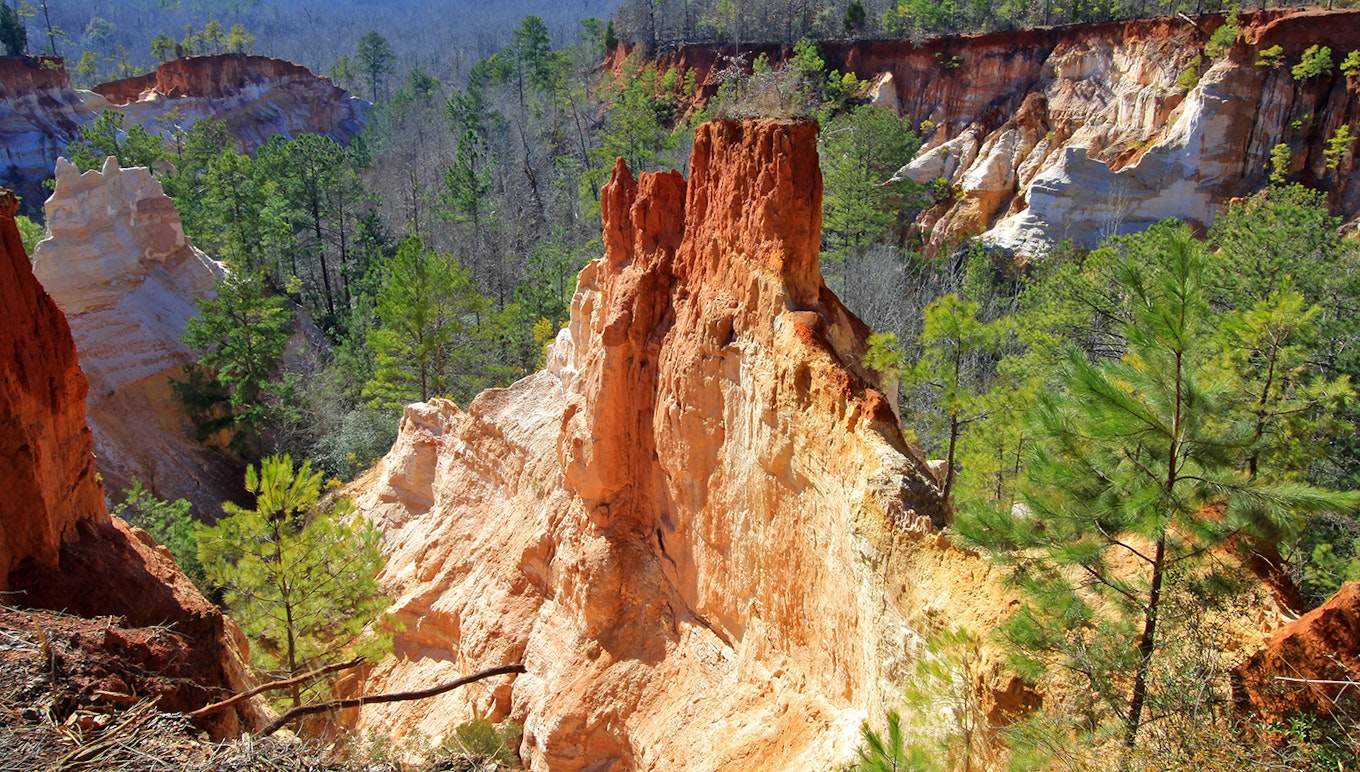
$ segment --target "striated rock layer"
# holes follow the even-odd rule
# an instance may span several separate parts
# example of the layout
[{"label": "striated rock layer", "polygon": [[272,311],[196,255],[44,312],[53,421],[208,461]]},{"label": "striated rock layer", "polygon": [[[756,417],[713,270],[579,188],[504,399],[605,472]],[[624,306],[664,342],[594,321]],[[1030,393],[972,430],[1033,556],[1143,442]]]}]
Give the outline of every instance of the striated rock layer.
[{"label": "striated rock layer", "polygon": [[[383,528],[389,563],[384,575],[400,623],[394,654],[373,670],[364,691],[417,688],[481,668],[523,660],[529,672],[511,681],[438,698],[427,704],[367,706],[355,720],[359,730],[445,736],[467,716],[512,717],[526,727],[522,753],[533,770],[813,769],[847,757],[862,721],[895,703],[920,637],[954,625],[989,626],[1003,604],[982,561],[946,546],[936,529],[948,516],[923,459],[903,438],[891,403],[860,363],[867,329],[824,287],[817,262],[822,198],[814,124],[746,121],[704,124],[696,134],[688,181],[675,172],[633,178],[620,160],[602,196],[605,255],[581,272],[570,323],[550,349],[548,368],[505,389],[485,391],[464,410],[442,399],[407,408],[396,446],[358,488],[358,508]],[[1000,718],[1013,685],[992,671],[990,707]]]},{"label": "striated rock layer", "polygon": [[228,132],[241,143],[242,152],[253,152],[276,134],[291,138],[306,133],[324,134],[344,145],[362,130],[369,103],[354,97],[304,67],[280,59],[240,54],[226,54],[178,59],[160,64],[154,74],[97,86],[93,91],[129,118],[153,131],[167,134],[167,114],[179,110],[173,122],[187,128],[200,118],[216,118],[225,122]]},{"label": "striated rock layer", "polygon": [[99,471],[109,494],[119,500],[134,478],[162,499],[190,499],[200,516],[210,520],[219,515],[221,502],[237,495],[242,470],[238,463],[192,441],[193,427],[171,392],[170,380],[183,378],[182,368],[197,359],[180,338],[187,320],[198,314],[194,300],[209,296],[224,268],[187,242],[176,208],[146,168],[121,169],[111,156],[101,170],[81,174],[64,159],[57,162],[55,191],[45,204],[49,235],[34,249],[34,272],[67,317],[84,372],[89,382],[88,414]]},{"label": "striated rock layer", "polygon": [[60,60],[2,56],[0,60],[0,185],[11,189],[21,196],[26,214],[37,214],[47,193],[41,182],[51,177],[56,160],[70,143],[78,140],[82,127],[93,121],[96,116],[87,101],[104,101],[88,92],[78,92],[72,89],[68,75],[63,68],[45,66],[49,62],[59,64]]},{"label": "striated rock layer", "polygon": [[[851,71],[873,84],[871,98],[913,120],[925,133],[923,151],[897,175],[925,185],[944,179],[953,195],[922,214],[915,224],[929,250],[940,250],[972,235],[1007,251],[1037,255],[1064,239],[1088,248],[1110,235],[1136,231],[1171,216],[1207,227],[1223,202],[1266,186],[1272,147],[1285,142],[1292,152],[1291,178],[1329,191],[1332,208],[1349,219],[1360,215],[1360,175],[1353,143],[1336,170],[1325,168],[1325,144],[1340,125],[1360,126],[1360,78],[1344,76],[1335,68],[1348,52],[1360,49],[1360,10],[1308,10],[1245,14],[1244,33],[1224,58],[1202,59],[1204,45],[1223,17],[1156,19],[912,41],[827,42],[821,49],[829,67]],[[684,47],[661,58],[661,65],[694,69],[701,93],[715,89],[719,58],[716,49]],[[1333,74],[1297,82],[1289,70],[1311,45],[1331,47]],[[1257,66],[1258,51],[1280,45],[1283,67]],[[790,54],[788,49],[769,48],[765,51],[775,62]],[[611,63],[617,68],[622,51],[615,51]]]},{"label": "striated rock layer", "polygon": [[0,193],[0,309],[0,481],[0,589],[9,590],[9,576],[22,567],[44,572],[58,568],[61,545],[76,538],[77,525],[83,521],[107,522],[108,518],[95,469],[90,431],[85,424],[86,381],[78,363],[66,318],[35,278],[14,222],[18,202],[12,192]]},{"label": "striated rock layer", "polygon": [[[164,625],[179,639],[174,659],[140,663],[157,668],[175,686],[162,695],[161,708],[173,710],[194,709],[248,684],[243,659],[244,642],[238,629],[196,591],[166,552],[142,532],[107,514],[91,450],[91,434],[85,423],[85,382],[64,315],[35,279],[14,222],[18,202],[11,192],[0,193],[0,481],[0,589],[7,592],[4,603],[72,611],[77,614],[122,616],[132,626]],[[212,728],[225,734],[260,718],[252,705],[244,704],[211,719]]]},{"label": "striated rock layer", "polygon": [[277,133],[289,137],[318,132],[345,144],[362,130],[368,105],[299,65],[265,57],[232,54],[181,59],[163,63],[150,75],[107,84],[90,91],[73,89],[60,60],[43,60],[24,57],[0,57],[0,183],[21,193],[26,214],[41,216],[40,202],[48,195],[41,183],[53,177],[56,160],[104,110],[116,110],[153,133],[167,136],[177,128],[186,129],[202,117],[221,118],[244,152],[252,152]]},{"label": "striated rock layer", "polygon": [[[1065,238],[1080,247],[1093,247],[1106,236],[1137,231],[1165,218],[1177,218],[1208,227],[1222,203],[1266,186],[1271,148],[1283,141],[1293,152],[1293,178],[1331,190],[1333,207],[1349,218],[1360,212],[1360,195],[1351,154],[1335,172],[1324,169],[1324,142],[1342,124],[1360,125],[1360,100],[1355,100],[1355,84],[1342,76],[1296,82],[1288,71],[1308,45],[1321,44],[1341,53],[1360,48],[1360,11],[1251,15],[1241,39],[1224,58],[1199,62],[1205,43],[1222,18],[1204,17],[1196,24],[1174,19],[1069,28],[1046,33],[1017,33],[1033,40],[1012,50],[1002,35],[958,40],[945,55],[962,57],[963,65],[945,74],[912,55],[890,65],[901,114],[936,125],[921,155],[898,174],[924,184],[943,177],[954,189],[954,199],[926,213],[918,222],[930,247],[941,248],[973,234],[1006,251],[1038,255]],[[1287,64],[1279,69],[1255,65],[1259,50],[1280,44]]]}]

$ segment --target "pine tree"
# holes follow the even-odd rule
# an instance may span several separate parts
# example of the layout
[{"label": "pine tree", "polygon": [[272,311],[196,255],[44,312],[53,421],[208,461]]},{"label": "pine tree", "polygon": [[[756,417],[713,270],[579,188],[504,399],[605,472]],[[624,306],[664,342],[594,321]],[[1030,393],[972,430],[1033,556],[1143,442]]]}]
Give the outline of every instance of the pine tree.
[{"label": "pine tree", "polygon": [[[329,512],[318,508],[322,472],[313,472],[309,461],[295,469],[289,455],[268,457],[245,473],[246,489],[257,497],[253,510],[224,502],[225,519],[198,532],[198,556],[210,581],[223,588],[225,603],[251,640],[254,665],[272,675],[291,676],[356,653],[371,655],[380,653],[387,640],[379,633],[366,638],[364,633],[387,605],[376,580],[384,562],[379,550],[380,535],[370,523],[354,521],[352,502],[341,498]],[[300,690],[295,687],[291,695],[294,706],[300,703]]]},{"label": "pine tree", "polygon": [[198,364],[203,370],[190,372],[188,381],[174,385],[179,397],[209,419],[199,426],[200,436],[205,437],[218,430],[234,426],[238,430],[237,443],[250,445],[269,421],[270,413],[266,392],[277,373],[288,338],[289,317],[282,298],[266,295],[262,276],[237,270],[217,282],[215,299],[197,301],[200,315],[187,322],[182,337],[185,343],[200,353]]},{"label": "pine tree", "polygon": [[1277,541],[1297,529],[1301,514],[1322,509],[1350,510],[1360,503],[1355,494],[1339,494],[1250,472],[1248,459],[1261,438],[1253,420],[1267,414],[1241,409],[1243,381],[1225,376],[1210,337],[1212,317],[1205,297],[1203,249],[1184,228],[1161,232],[1161,250],[1150,263],[1127,259],[1117,265],[1117,281],[1129,304],[1122,332],[1126,350],[1118,361],[1094,362],[1076,348],[1070,350],[1055,391],[1041,396],[1032,416],[1034,445],[1025,471],[1022,513],[976,510],[960,517],[960,533],[1001,560],[1028,601],[1004,625],[1004,634],[1018,649],[1017,665],[1036,677],[1049,661],[1082,675],[1123,728],[1125,742],[1133,747],[1157,685],[1149,678],[1164,645],[1163,606],[1169,591],[1212,587],[1222,564],[1209,558],[1235,538]]},{"label": "pine tree", "polygon": [[389,41],[376,31],[370,31],[360,38],[355,59],[362,72],[368,77],[370,86],[370,97],[376,102],[379,95],[379,87],[383,82],[384,76],[392,70],[396,56]]},{"label": "pine tree", "polygon": [[426,249],[421,239],[413,236],[402,241],[388,267],[390,276],[378,294],[376,310],[383,327],[369,331],[368,342],[375,354],[377,367],[374,376],[364,387],[364,395],[370,398],[375,406],[398,407],[417,399],[422,401],[448,393],[451,385],[450,371],[459,338],[477,325],[480,316],[488,312],[489,304],[478,292],[469,275],[448,254]]}]

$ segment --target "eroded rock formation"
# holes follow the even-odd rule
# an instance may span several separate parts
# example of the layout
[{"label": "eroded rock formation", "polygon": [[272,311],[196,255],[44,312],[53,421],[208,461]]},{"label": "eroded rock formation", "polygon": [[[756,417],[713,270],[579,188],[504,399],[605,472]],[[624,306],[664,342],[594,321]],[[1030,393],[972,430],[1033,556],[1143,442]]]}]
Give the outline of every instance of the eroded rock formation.
[{"label": "eroded rock formation", "polygon": [[[407,408],[396,447],[358,487],[358,507],[384,530],[389,563],[383,578],[396,599],[393,611],[403,625],[392,655],[372,672],[365,691],[411,688],[497,664],[524,661],[529,671],[514,681],[417,706],[370,706],[355,720],[359,729],[444,736],[471,714],[513,718],[525,725],[524,755],[533,770],[812,769],[847,757],[862,721],[895,702],[921,637],[948,626],[989,627],[1001,607],[993,577],[981,561],[946,545],[936,529],[948,517],[925,461],[904,439],[890,402],[861,363],[866,330],[824,286],[818,266],[821,188],[813,124],[747,121],[705,124],[696,133],[689,181],[674,172],[633,177],[620,161],[602,195],[605,255],[581,272],[568,327],[551,347],[547,370],[477,397],[465,411],[442,399]],[[988,677],[998,715],[1009,682],[992,669]]]},{"label": "eroded rock formation", "polygon": [[305,133],[321,133],[345,144],[362,130],[368,104],[300,66],[278,59],[234,54],[188,58],[162,63],[154,74],[98,86],[95,91],[75,90],[59,61],[0,56],[0,183],[21,193],[25,212],[36,216],[47,193],[41,183],[53,177],[56,159],[103,110],[115,109],[153,133],[166,136],[177,127],[185,129],[204,116],[221,119],[244,152],[252,152],[276,133],[290,138]]},{"label": "eroded rock formation", "polygon": [[45,205],[50,236],[36,246],[34,272],[67,317],[90,389],[88,412],[99,472],[109,493],[118,500],[134,477],[161,499],[188,498],[202,517],[216,518],[222,501],[238,495],[241,465],[191,440],[193,428],[172,393],[170,379],[183,379],[183,368],[197,358],[179,338],[187,320],[197,314],[194,300],[210,296],[223,268],[188,242],[174,205],[147,168],[121,169],[111,156],[100,171],[81,173],[63,159],[57,162],[55,191]]},{"label": "eroded rock formation", "polygon": [[[945,57],[959,56],[964,64],[946,73],[922,60],[927,51],[911,52],[889,65],[902,114],[934,124],[924,152],[898,174],[924,184],[943,177],[956,193],[954,199],[925,214],[919,222],[935,249],[979,233],[990,244],[1022,254],[1042,253],[1063,239],[1090,248],[1106,236],[1140,230],[1164,218],[1178,218],[1207,227],[1223,202],[1266,185],[1271,148],[1282,141],[1290,146],[1296,177],[1332,191],[1332,202],[1346,217],[1360,213],[1360,185],[1355,184],[1353,155],[1336,171],[1325,169],[1322,149],[1338,125],[1360,123],[1356,84],[1343,76],[1294,81],[1289,69],[1308,45],[1321,44],[1341,53],[1360,48],[1360,12],[1316,12],[1251,16],[1240,41],[1221,59],[1200,62],[1205,41],[1222,20],[1202,17],[1197,24],[1172,19],[968,38],[945,43]],[[1257,66],[1258,50],[1280,44],[1286,66]]]},{"label": "eroded rock formation", "polygon": [[236,54],[182,58],[160,64],[153,74],[98,86],[93,91],[126,116],[155,132],[166,133],[165,117],[172,111],[180,111],[176,122],[186,128],[200,118],[216,118],[225,122],[228,132],[240,142],[243,152],[252,152],[276,134],[291,138],[305,133],[324,134],[344,145],[362,130],[368,104],[297,64],[269,57]]},{"label": "eroded rock formation", "polygon": [[[108,515],[95,467],[90,431],[85,424],[85,382],[64,315],[34,277],[14,221],[18,200],[6,190],[0,197],[0,481],[0,589],[6,590],[5,603],[71,611],[78,614],[123,616],[133,626],[167,625],[169,633],[180,638],[176,660],[154,662],[177,684],[161,707],[179,709],[198,707],[248,683],[241,654],[245,646],[238,629],[195,590],[163,548],[157,548],[145,534]],[[217,715],[211,723],[218,732],[228,732],[257,719],[254,706],[246,705]]]},{"label": "eroded rock formation", "polygon": [[0,319],[0,445],[0,551],[0,591],[9,589],[9,576],[18,570],[51,571],[58,567],[61,545],[76,539],[77,524],[87,520],[99,524],[108,520],[93,458],[91,435],[85,423],[86,380],[79,366],[65,317],[35,278],[13,220],[18,203],[13,193],[6,191],[0,196]]},{"label": "eroded rock formation", "polygon": [[[1218,60],[1203,59],[1204,45],[1223,17],[1159,19],[898,42],[825,43],[821,49],[828,67],[851,71],[872,84],[871,98],[926,128],[925,145],[917,158],[897,174],[925,185],[943,179],[952,195],[917,218],[927,248],[937,250],[974,235],[1008,251],[1034,254],[1064,239],[1088,248],[1106,236],[1139,230],[1169,216],[1208,226],[1222,203],[1267,185],[1271,148],[1282,142],[1291,148],[1291,178],[1329,190],[1334,210],[1351,219],[1360,214],[1360,176],[1353,146],[1336,171],[1326,168],[1323,149],[1339,125],[1360,126],[1360,78],[1343,76],[1335,67],[1346,53],[1360,48],[1360,10],[1314,10],[1248,14],[1240,41]],[[684,47],[661,58],[660,65],[694,69],[701,96],[717,88],[718,50]],[[1333,74],[1296,81],[1289,70],[1311,44],[1331,47]],[[1257,66],[1258,51],[1280,45],[1284,66]],[[761,50],[775,62],[789,55],[790,50],[770,47]],[[623,51],[615,51],[611,64],[618,68]]]},{"label": "eroded rock formation", "polygon": [[1356,695],[1354,683],[1360,682],[1360,583],[1349,582],[1323,605],[1277,630],[1266,642],[1262,649],[1232,672],[1234,700],[1240,708],[1250,711],[1267,722],[1284,721],[1303,713],[1323,717],[1333,716],[1351,725],[1360,717],[1360,696]]}]

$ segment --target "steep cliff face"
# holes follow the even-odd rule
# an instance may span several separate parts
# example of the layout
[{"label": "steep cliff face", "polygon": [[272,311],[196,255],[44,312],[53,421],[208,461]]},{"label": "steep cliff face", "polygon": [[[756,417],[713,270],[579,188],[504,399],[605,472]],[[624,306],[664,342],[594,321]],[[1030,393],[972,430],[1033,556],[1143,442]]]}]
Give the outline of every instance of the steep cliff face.
[{"label": "steep cliff face", "polygon": [[[827,66],[851,72],[873,84],[872,99],[927,127],[923,151],[897,175],[924,184],[943,179],[954,192],[950,200],[923,213],[915,224],[932,251],[978,234],[997,247],[1024,254],[1041,253],[1063,238],[1089,248],[1108,235],[1139,230],[1170,216],[1207,226],[1223,202],[1266,185],[1271,148],[1283,142],[1291,148],[1293,178],[1328,190],[1335,210],[1348,218],[1360,214],[1360,193],[1353,146],[1336,171],[1325,168],[1326,141],[1341,124],[1360,125],[1360,79],[1343,77],[1335,67],[1346,53],[1360,48],[1360,10],[1249,13],[1239,42],[1221,59],[1198,62],[1209,36],[1223,21],[1221,17],[1159,19],[925,40],[823,44]],[[679,49],[662,58],[661,65],[694,69],[701,94],[712,90],[719,55],[710,48]],[[1333,74],[1296,82],[1289,70],[1311,44],[1331,47]],[[1257,66],[1258,51],[1280,45],[1284,66]],[[788,49],[765,49],[775,62],[789,55]]]},{"label": "steep cliff face", "polygon": [[154,74],[98,86],[93,90],[130,119],[154,131],[165,133],[163,118],[174,109],[183,113],[177,122],[186,127],[204,117],[223,120],[230,134],[240,142],[244,152],[252,152],[276,134],[291,138],[306,133],[324,134],[344,145],[361,131],[369,104],[296,64],[268,57],[234,54],[183,58],[160,64]]},{"label": "steep cliff face", "polygon": [[42,187],[42,180],[50,178],[56,160],[69,144],[79,137],[80,128],[93,120],[96,115],[87,103],[87,96],[98,102],[104,101],[85,92],[86,96],[72,89],[68,75],[60,66],[45,66],[48,60],[57,65],[59,61],[6,56],[0,58],[0,184],[13,190],[21,196],[26,212],[35,214],[47,193]]},{"label": "steep cliff face", "polygon": [[[64,315],[34,277],[14,223],[17,201],[7,190],[0,197],[0,481],[0,588],[12,593],[6,602],[89,615],[121,615],[132,626],[166,625],[178,637],[176,659],[140,663],[170,677],[163,709],[192,709],[247,684],[242,655],[244,644],[237,628],[197,592],[162,548],[156,548],[145,534],[108,515],[91,450],[91,434],[85,423],[85,382]],[[224,733],[259,719],[254,706],[245,705],[214,717],[211,728]]]},{"label": "steep cliff face", "polygon": [[217,516],[221,503],[239,489],[240,465],[191,441],[192,428],[172,394],[169,380],[182,377],[182,368],[197,358],[180,339],[186,321],[197,313],[194,300],[209,296],[223,268],[187,242],[176,208],[146,168],[121,169],[112,157],[101,170],[81,174],[65,160],[57,161],[55,190],[45,205],[50,235],[34,249],[34,273],[66,315],[90,389],[88,414],[99,470],[107,490],[117,499],[135,477],[160,498],[188,498],[203,516]]},{"label": "steep cliff face", "polygon": [[104,525],[109,520],[95,469],[90,431],[85,424],[86,380],[79,367],[66,318],[36,280],[14,223],[18,200],[7,190],[0,198],[0,324],[0,480],[0,586],[0,590],[10,589],[10,575],[26,566],[38,571],[56,570],[62,545],[76,538],[77,525],[83,521]]},{"label": "steep cliff face", "polygon": [[[620,161],[602,195],[605,255],[582,271],[569,324],[552,346],[547,369],[506,389],[483,392],[464,410],[442,400],[407,408],[396,447],[359,487],[359,508],[383,528],[389,563],[384,576],[403,626],[393,656],[375,668],[365,690],[407,688],[485,667],[523,660],[528,673],[480,692],[447,695],[425,706],[368,706],[357,719],[358,728],[445,736],[470,714],[515,718],[525,725],[524,754],[533,770],[816,768],[848,754],[861,722],[895,701],[921,636],[951,625],[989,626],[1002,604],[986,566],[940,541],[935,527],[948,517],[924,460],[904,440],[890,403],[860,364],[866,330],[825,287],[817,264],[821,194],[813,125],[748,121],[705,124],[696,133],[689,181],[674,172],[633,177]],[[999,690],[1010,685],[993,670],[988,683]]]},{"label": "steep cliff face", "polygon": [[[181,59],[161,64],[154,74],[103,85],[93,91],[75,90],[58,59],[50,64],[24,57],[0,57],[0,183],[20,192],[27,214],[41,215],[39,204],[48,195],[41,182],[53,177],[56,159],[103,110],[115,109],[152,132],[164,135],[173,130],[172,123],[186,129],[201,117],[220,118],[245,152],[252,152],[276,133],[292,138],[304,133],[320,133],[345,144],[362,130],[368,105],[300,66],[285,61],[256,56],[222,55]],[[176,110],[173,121],[164,120]]]},{"label": "steep cliff face", "polygon": [[[1331,191],[1333,205],[1346,217],[1360,213],[1360,185],[1356,185],[1351,153],[1338,171],[1326,170],[1322,153],[1326,140],[1339,125],[1360,123],[1355,80],[1341,76],[1295,81],[1288,70],[1308,45],[1329,45],[1337,58],[1360,47],[1360,11],[1312,12],[1250,16],[1241,39],[1223,59],[1198,63],[1208,36],[1223,20],[1203,17],[1195,26],[1179,18],[959,40],[945,54],[962,58],[962,65],[949,71],[921,60],[923,52],[905,51],[888,66],[900,113],[935,125],[922,154],[898,174],[924,184],[943,177],[956,191],[955,199],[926,213],[919,222],[930,246],[937,248],[974,234],[1003,249],[1028,254],[1041,253],[1063,239],[1090,248],[1106,236],[1139,230],[1171,216],[1208,226],[1222,202],[1266,185],[1271,148],[1282,141],[1291,147],[1295,177]],[[1278,44],[1284,50],[1285,67],[1257,66],[1258,51]]]},{"label": "steep cliff face", "polygon": [[1240,708],[1250,711],[1265,721],[1285,721],[1304,712],[1324,717],[1335,715],[1341,720],[1353,723],[1360,715],[1360,700],[1352,686],[1360,677],[1360,582],[1346,584],[1323,605],[1276,631],[1261,649],[1232,672],[1234,700]]}]

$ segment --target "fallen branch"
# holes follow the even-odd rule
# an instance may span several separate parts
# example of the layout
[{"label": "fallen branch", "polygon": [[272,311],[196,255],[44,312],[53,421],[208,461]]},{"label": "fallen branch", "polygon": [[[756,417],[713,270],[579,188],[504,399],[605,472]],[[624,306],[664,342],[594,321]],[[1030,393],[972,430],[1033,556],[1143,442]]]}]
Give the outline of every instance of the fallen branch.
[{"label": "fallen branch", "polygon": [[1203,34],[1204,30],[1197,21],[1183,12],[1179,12],[1175,15],[1192,25]]},{"label": "fallen branch", "polygon": [[1281,676],[1276,676],[1275,680],[1288,682],[1321,685],[1355,686],[1360,687],[1360,682],[1345,680],[1337,680],[1315,679],[1297,678]]},{"label": "fallen branch", "polygon": [[270,682],[193,711],[187,715],[191,718],[199,718],[217,712],[267,691],[272,691],[287,688],[313,679],[329,673],[356,667],[364,662],[364,657],[359,657],[347,662],[333,664],[304,673],[287,679]]},{"label": "fallen branch", "polygon": [[302,716],[336,710],[374,704],[422,699],[439,695],[459,687],[497,675],[526,673],[524,664],[512,664],[489,669],[428,689],[391,693],[332,701],[293,708],[263,729],[255,736],[262,737],[269,736],[293,720]]}]

